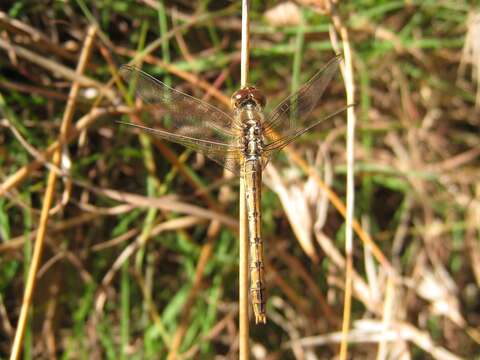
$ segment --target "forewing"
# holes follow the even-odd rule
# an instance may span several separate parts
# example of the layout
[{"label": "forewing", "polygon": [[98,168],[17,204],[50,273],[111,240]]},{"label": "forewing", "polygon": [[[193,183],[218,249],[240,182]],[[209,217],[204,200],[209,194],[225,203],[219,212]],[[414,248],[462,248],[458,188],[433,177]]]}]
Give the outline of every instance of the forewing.
[{"label": "forewing", "polygon": [[[309,116],[321,99],[328,85],[334,76],[338,71],[341,56],[336,56],[327,63],[324,67],[296,92],[287,98],[274,109],[263,125],[265,134],[267,139],[272,139],[271,143],[276,142],[280,144],[279,139],[284,139],[287,144],[290,139],[300,135],[305,129],[309,129],[321,122],[318,118]],[[267,140],[266,148],[275,146],[270,144],[269,140]]]},{"label": "forewing", "polygon": [[142,112],[149,127],[129,124],[163,139],[181,144],[196,151],[200,152],[230,170],[239,173],[239,140],[238,136],[239,130],[234,123],[233,118],[221,110],[207,103],[172,88],[137,68],[132,66],[123,66],[120,71],[121,76],[128,83],[134,82],[137,96],[143,100]]},{"label": "forewing", "polygon": [[170,133],[164,130],[151,128],[141,125],[117,121],[118,123],[136,128],[160,138],[170,141],[178,143],[184,146],[199,152],[218,163],[218,164],[239,175],[242,155],[238,148],[232,145],[204,140],[197,139],[186,136]]}]

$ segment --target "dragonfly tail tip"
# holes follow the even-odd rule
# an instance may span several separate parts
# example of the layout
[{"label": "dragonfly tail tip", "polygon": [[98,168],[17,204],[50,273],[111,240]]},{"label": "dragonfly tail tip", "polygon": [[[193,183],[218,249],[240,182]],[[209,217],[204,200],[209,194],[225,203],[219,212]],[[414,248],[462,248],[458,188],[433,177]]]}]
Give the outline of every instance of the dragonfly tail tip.
[{"label": "dragonfly tail tip", "polygon": [[266,324],[266,316],[263,314],[255,314],[255,323],[258,324]]}]

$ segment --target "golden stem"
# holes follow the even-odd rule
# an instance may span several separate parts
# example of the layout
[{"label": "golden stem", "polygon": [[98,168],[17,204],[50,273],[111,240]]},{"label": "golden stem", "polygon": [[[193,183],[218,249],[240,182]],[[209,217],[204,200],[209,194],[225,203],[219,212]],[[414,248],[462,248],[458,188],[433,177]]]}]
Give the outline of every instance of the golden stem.
[{"label": "golden stem", "polygon": [[[245,194],[245,181],[243,173],[240,178],[239,201],[239,245],[240,249],[239,254],[239,321],[239,356],[240,360],[249,360],[249,328],[248,305],[248,279],[249,273],[248,254],[249,246],[248,241]],[[241,87],[246,86],[248,77],[249,57],[249,25],[248,12],[249,8],[248,0],[242,0],[242,32],[241,55]]]},{"label": "golden stem", "polygon": [[[30,266],[24,292],[21,309],[11,353],[10,360],[15,360],[19,358],[21,350],[30,307],[31,307],[32,297],[36,281],[36,277],[41,258],[44,242],[49,216],[49,212],[53,199],[57,175],[56,171],[52,169],[49,173],[40,219],[39,225]],[[77,95],[80,88],[80,83],[77,78],[72,85],[63,118],[60,131],[60,138],[64,141],[68,136],[68,134],[75,107]],[[89,29],[76,70],[76,74],[79,78],[84,71],[93,43],[96,28],[92,26]],[[53,163],[57,168],[60,163],[62,149],[59,147],[55,152],[53,156]]]}]

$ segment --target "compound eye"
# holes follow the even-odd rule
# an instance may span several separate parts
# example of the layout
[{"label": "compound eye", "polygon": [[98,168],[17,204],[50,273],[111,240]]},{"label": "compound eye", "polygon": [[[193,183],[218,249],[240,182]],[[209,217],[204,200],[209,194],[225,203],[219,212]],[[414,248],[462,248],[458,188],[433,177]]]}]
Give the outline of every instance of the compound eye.
[{"label": "compound eye", "polygon": [[266,103],[266,98],[263,94],[262,92],[257,89],[253,89],[252,91],[252,95],[255,100],[262,108],[265,107]]},{"label": "compound eye", "polygon": [[260,93],[259,91],[259,101],[261,105],[262,108],[265,107],[266,103],[266,98],[261,91]]},{"label": "compound eye", "polygon": [[258,90],[255,87],[249,86],[246,87],[238,90],[232,95],[231,100],[231,106],[235,109],[241,106],[244,102],[249,100],[254,102],[264,108],[266,101],[265,96]]},{"label": "compound eye", "polygon": [[231,105],[233,108],[237,108],[241,102],[244,96],[242,93],[242,90],[240,89],[233,94],[231,98]]}]

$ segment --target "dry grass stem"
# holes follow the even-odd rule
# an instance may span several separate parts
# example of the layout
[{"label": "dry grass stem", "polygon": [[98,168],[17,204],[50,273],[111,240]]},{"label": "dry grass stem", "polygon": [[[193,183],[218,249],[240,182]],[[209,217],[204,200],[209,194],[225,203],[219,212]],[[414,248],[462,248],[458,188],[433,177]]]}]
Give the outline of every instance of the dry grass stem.
[{"label": "dry grass stem", "polygon": [[[248,360],[250,357],[250,348],[249,343],[250,339],[249,330],[249,253],[247,222],[246,195],[246,185],[244,177],[240,175],[239,192],[239,286],[239,360]],[[240,70],[241,76],[241,87],[246,86],[248,81],[250,46],[249,9],[249,0],[242,0],[242,21],[241,44],[241,66]]]},{"label": "dry grass stem", "polygon": [[[19,358],[29,311],[30,309],[38,269],[40,264],[49,217],[49,211],[53,200],[57,176],[55,171],[49,173],[38,230],[33,253],[23,297],[22,305],[10,356],[10,360],[15,360]],[[80,88],[80,84],[77,80],[76,76],[80,77],[86,66],[92,47],[94,38],[96,31],[96,27],[90,27],[83,48],[74,77],[75,81],[72,85],[69,96],[69,100],[65,109],[60,132],[60,138],[65,140],[68,136],[75,106],[76,99]],[[53,155],[53,164],[58,167],[61,160],[61,152],[59,147]]]},{"label": "dry grass stem", "polygon": [[[345,220],[346,224],[345,242],[346,262],[345,278],[344,315],[342,329],[343,339],[341,343],[340,352],[340,360],[347,360],[347,340],[350,323],[353,273],[353,223],[354,219],[355,175],[354,168],[355,152],[354,148],[356,119],[354,107],[350,106],[347,110],[347,136],[346,141],[347,173],[346,196],[346,216]],[[332,7],[332,18],[335,28],[340,34],[342,41],[344,60],[342,68],[347,97],[347,104],[352,106],[355,102],[354,93],[355,93],[353,72],[352,55],[347,28],[343,24],[333,5]],[[332,35],[332,42],[337,52],[340,50],[338,44],[335,43],[335,37]]]}]

